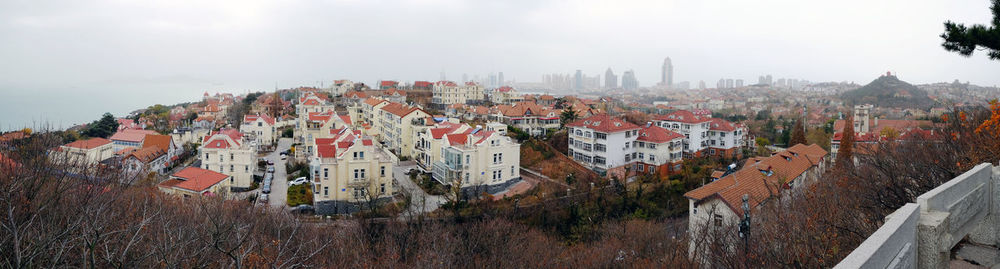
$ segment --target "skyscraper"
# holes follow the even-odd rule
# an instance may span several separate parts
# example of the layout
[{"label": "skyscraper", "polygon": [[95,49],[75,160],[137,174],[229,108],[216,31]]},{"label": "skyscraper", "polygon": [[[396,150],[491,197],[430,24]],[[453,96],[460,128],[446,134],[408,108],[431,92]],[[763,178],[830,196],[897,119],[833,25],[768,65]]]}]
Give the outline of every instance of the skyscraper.
[{"label": "skyscraper", "polygon": [[706,83],[702,80],[700,81],[699,82],[699,89],[705,89],[706,87]]},{"label": "skyscraper", "polygon": [[581,70],[576,70],[574,78],[574,89],[579,90],[583,89],[583,75]]},{"label": "skyscraper", "polygon": [[503,72],[500,72],[499,71],[497,81],[498,79],[498,85],[496,85],[496,87],[500,87],[505,86],[505,84]]},{"label": "skyscraper", "polygon": [[613,89],[618,87],[617,77],[613,72],[611,68],[609,67],[606,72],[605,75],[605,83],[604,87],[608,89]]},{"label": "skyscraper", "polygon": [[671,60],[668,56],[664,61],[661,72],[662,72],[661,85],[665,87],[672,87],[673,83],[673,68]]},{"label": "skyscraper", "polygon": [[638,87],[638,83],[634,74],[634,70],[628,70],[623,73],[622,78],[622,88],[628,90],[637,89]]},{"label": "skyscraper", "polygon": [[735,86],[736,88],[740,88],[744,86],[744,81],[741,79],[736,79],[735,82]]}]

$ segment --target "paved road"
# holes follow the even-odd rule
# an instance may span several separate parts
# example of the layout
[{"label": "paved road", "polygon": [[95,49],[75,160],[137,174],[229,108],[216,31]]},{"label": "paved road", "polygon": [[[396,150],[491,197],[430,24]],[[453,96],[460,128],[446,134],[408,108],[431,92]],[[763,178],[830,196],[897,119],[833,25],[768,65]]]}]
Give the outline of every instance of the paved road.
[{"label": "paved road", "polygon": [[274,176],[271,186],[271,192],[269,195],[269,204],[273,207],[283,208],[287,206],[287,191],[288,187],[286,169],[285,165],[286,161],[281,159],[279,153],[289,149],[292,143],[292,138],[280,138],[279,140],[277,149],[273,152],[265,157],[265,159],[273,161],[275,169]]},{"label": "paved road", "polygon": [[399,186],[411,194],[411,199],[409,208],[405,211],[403,215],[421,214],[431,212],[437,209],[447,201],[443,196],[437,195],[430,195],[414,183],[405,173],[411,169],[418,166],[412,162],[400,162],[393,168],[393,176]]}]

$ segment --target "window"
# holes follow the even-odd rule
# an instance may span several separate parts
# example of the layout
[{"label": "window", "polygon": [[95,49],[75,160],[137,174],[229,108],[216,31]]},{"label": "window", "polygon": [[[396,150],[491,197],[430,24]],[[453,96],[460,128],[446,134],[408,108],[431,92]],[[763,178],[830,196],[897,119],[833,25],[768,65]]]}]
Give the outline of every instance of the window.
[{"label": "window", "polygon": [[722,216],[718,214],[714,214],[714,218],[713,216],[714,221],[714,225],[717,226],[721,226],[722,224]]},{"label": "window", "polygon": [[651,162],[655,162],[655,155],[651,154],[649,156],[649,161]]},{"label": "window", "polygon": [[328,172],[330,171],[328,171],[329,169],[328,168],[324,168],[323,171],[323,176],[324,178],[328,178],[329,177]]},{"label": "window", "polygon": [[323,190],[324,196],[328,196],[329,194],[329,187],[323,187]]},{"label": "window", "polygon": [[600,152],[606,152],[606,146],[603,144],[596,143],[595,145],[594,143],[594,150]]},{"label": "window", "polygon": [[638,143],[638,146],[636,147],[645,147],[645,143],[640,141],[635,143]]},{"label": "window", "polygon": [[644,154],[642,153],[638,153],[638,159],[640,160],[644,159]]},{"label": "window", "polygon": [[655,171],[655,167],[653,165],[649,165],[651,166],[648,166],[649,172],[652,173]]},{"label": "window", "polygon": [[380,169],[380,177],[385,177],[385,166],[381,166]]},{"label": "window", "polygon": [[359,174],[360,170],[358,169],[354,169],[353,172],[354,172],[354,176],[353,178],[355,179],[359,179]]},{"label": "window", "polygon": [[574,145],[574,140],[573,138],[569,138],[569,143],[567,144],[571,145]]},{"label": "window", "polygon": [[644,170],[645,170],[643,164],[638,164],[637,167],[637,171],[641,171],[640,172]]},{"label": "window", "polygon": [[234,159],[234,154],[231,153],[230,156],[230,160],[233,161]]},{"label": "window", "polygon": [[692,215],[696,215],[698,211],[697,208],[694,208],[692,211]]},{"label": "window", "polygon": [[222,154],[219,154],[219,162],[223,162],[224,158]]},{"label": "window", "polygon": [[360,169],[360,174],[362,179],[366,178],[365,176],[366,170],[367,169]]},{"label": "window", "polygon": [[649,149],[654,149],[656,148],[656,144],[652,143],[649,143],[647,144]]},{"label": "window", "polygon": [[384,194],[385,192],[386,194],[386,185],[387,184],[384,183],[380,184],[380,192]]},{"label": "window", "polygon": [[230,165],[230,172],[234,172],[234,165]]},{"label": "window", "polygon": [[321,187],[318,183],[317,185],[314,185],[313,188],[314,194],[319,194]]},{"label": "window", "polygon": [[205,153],[205,158],[206,160],[209,159],[209,154],[207,153]]},{"label": "window", "polygon": [[501,163],[503,162],[502,157],[502,153],[498,153],[498,158],[499,162],[497,163]]},{"label": "window", "polygon": [[511,166],[511,172],[510,176],[512,176],[512,178],[515,174],[515,166]]},{"label": "window", "polygon": [[595,138],[605,140],[607,139],[607,134],[598,132],[594,132]]},{"label": "window", "polygon": [[245,172],[249,172],[249,166],[247,165],[245,165]]}]

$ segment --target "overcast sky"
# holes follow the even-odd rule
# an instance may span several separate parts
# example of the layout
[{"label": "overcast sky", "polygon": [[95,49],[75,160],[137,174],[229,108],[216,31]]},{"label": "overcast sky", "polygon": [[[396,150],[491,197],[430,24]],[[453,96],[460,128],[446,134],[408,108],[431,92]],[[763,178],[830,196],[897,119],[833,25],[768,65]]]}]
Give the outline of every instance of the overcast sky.
[{"label": "overcast sky", "polygon": [[[939,36],[947,19],[968,23],[986,23],[991,19],[988,0],[803,1],[799,0],[735,1],[545,1],[247,1],[74,1],[0,0],[0,97],[14,105],[0,104],[0,125],[9,125],[11,114],[35,118],[39,113],[18,114],[11,108],[45,98],[68,99],[60,102],[71,107],[84,101],[106,105],[115,114],[152,104],[197,100],[202,92],[239,91],[310,85],[342,78],[369,83],[382,79],[406,81],[438,79],[443,70],[451,80],[460,80],[463,73],[484,75],[499,71],[520,82],[540,81],[543,73],[571,73],[578,69],[589,75],[602,74],[609,66],[618,74],[633,68],[642,86],[655,84],[663,57],[672,57],[676,81],[704,81],[712,87],[719,78],[741,78],[753,83],[762,74],[819,81],[853,81],[863,84],[890,70],[899,73],[901,79],[916,83],[960,80],[982,85],[1000,85],[1000,61],[989,61],[981,51],[969,59],[943,50]],[[59,112],[42,115],[42,119],[63,118]],[[90,100],[99,97],[107,103]]]}]

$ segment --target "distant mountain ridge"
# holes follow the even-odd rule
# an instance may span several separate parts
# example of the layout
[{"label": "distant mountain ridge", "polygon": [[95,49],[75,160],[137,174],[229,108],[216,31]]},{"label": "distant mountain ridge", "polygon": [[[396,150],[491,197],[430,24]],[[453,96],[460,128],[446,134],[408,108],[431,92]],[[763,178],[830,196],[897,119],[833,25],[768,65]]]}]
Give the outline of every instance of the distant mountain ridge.
[{"label": "distant mountain ridge", "polygon": [[890,73],[888,73],[874,80],[870,83],[857,89],[845,92],[841,95],[841,99],[846,102],[856,104],[873,104],[879,107],[906,108],[913,108],[927,110],[934,106],[936,102],[928,97],[928,93],[926,91],[899,79]]}]

